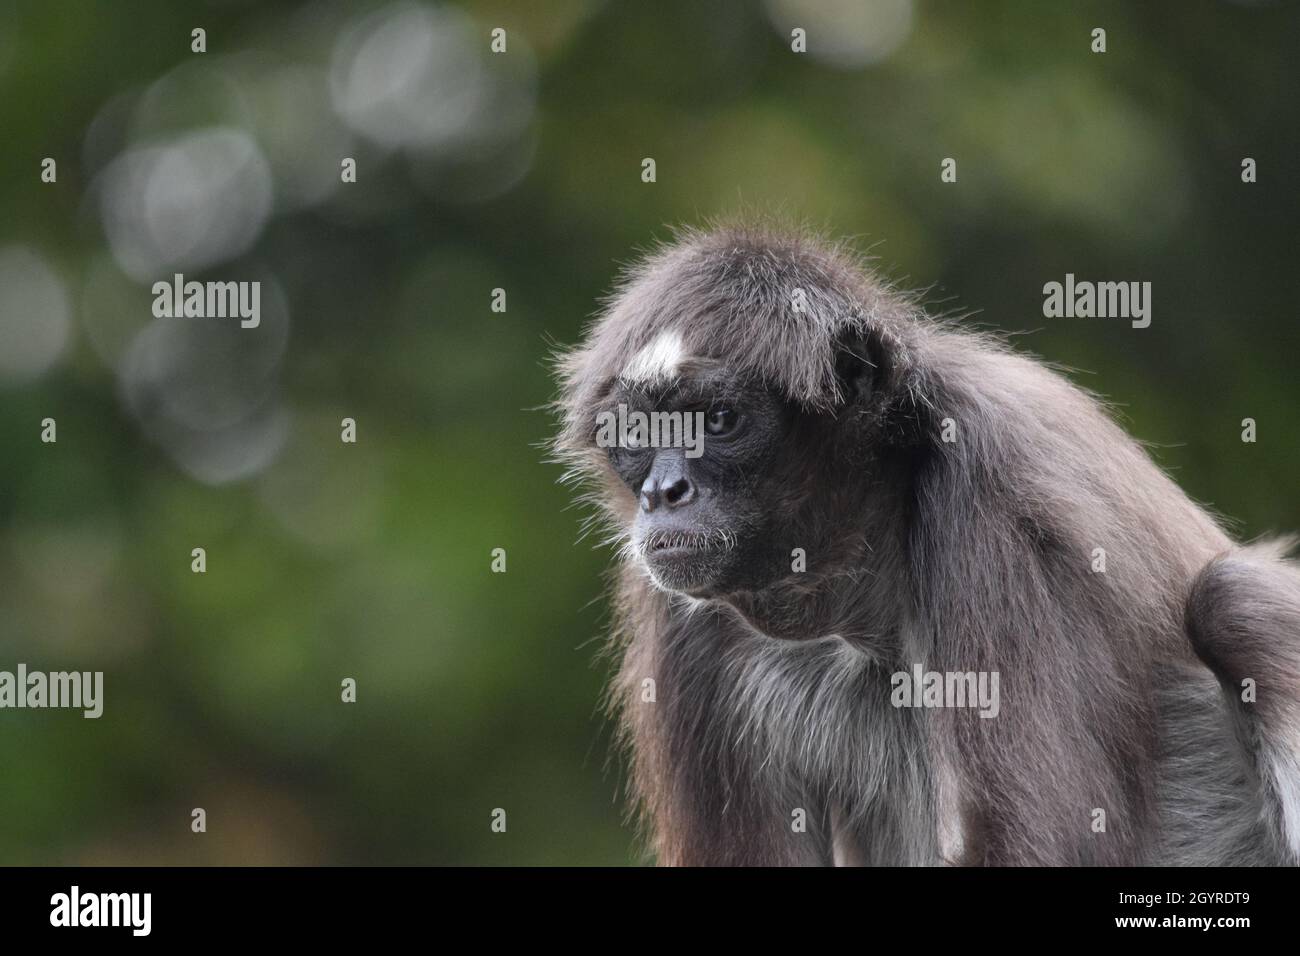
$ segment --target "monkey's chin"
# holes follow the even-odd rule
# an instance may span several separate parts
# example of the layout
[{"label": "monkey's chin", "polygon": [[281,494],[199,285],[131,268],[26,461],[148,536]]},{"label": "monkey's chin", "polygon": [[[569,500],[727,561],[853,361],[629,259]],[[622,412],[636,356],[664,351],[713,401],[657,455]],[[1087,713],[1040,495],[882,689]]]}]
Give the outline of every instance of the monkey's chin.
[{"label": "monkey's chin", "polygon": [[667,548],[660,548],[645,555],[644,562],[653,583],[662,590],[699,598],[711,597],[724,569],[723,551],[694,545]]}]

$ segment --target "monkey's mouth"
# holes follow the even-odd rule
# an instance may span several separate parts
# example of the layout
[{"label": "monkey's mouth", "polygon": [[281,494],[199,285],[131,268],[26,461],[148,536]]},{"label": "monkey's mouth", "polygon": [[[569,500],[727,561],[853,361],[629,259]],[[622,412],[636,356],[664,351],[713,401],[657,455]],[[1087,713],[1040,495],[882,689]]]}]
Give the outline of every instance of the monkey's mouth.
[{"label": "monkey's mouth", "polygon": [[647,535],[641,542],[641,553],[648,559],[658,560],[697,555],[728,550],[735,544],[732,536],[721,530],[705,533],[699,532],[656,530]]},{"label": "monkey's mouth", "polygon": [[728,564],[730,556],[738,546],[738,536],[728,529],[691,527],[664,522],[646,529],[629,547],[648,571],[653,582],[661,589],[697,596],[705,596]]}]

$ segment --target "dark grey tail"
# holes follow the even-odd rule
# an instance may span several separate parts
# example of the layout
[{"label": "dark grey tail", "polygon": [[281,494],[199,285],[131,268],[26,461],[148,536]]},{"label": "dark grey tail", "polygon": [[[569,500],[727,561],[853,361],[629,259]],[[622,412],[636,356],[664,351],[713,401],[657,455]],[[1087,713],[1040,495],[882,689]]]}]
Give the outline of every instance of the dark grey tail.
[{"label": "dark grey tail", "polygon": [[1217,677],[1225,695],[1244,765],[1252,770],[1259,793],[1264,820],[1282,861],[1300,864],[1300,565],[1283,557],[1295,542],[1280,541],[1249,546],[1212,560],[1195,578],[1186,608],[1186,628],[1195,652]]}]

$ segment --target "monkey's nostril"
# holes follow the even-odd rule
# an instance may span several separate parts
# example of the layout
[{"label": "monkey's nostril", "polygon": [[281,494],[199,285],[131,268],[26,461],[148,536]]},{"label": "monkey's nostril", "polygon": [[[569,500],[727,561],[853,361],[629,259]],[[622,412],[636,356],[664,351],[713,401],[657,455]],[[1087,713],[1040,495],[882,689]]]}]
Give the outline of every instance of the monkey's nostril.
[{"label": "monkey's nostril", "polygon": [[692,483],[687,478],[680,478],[663,490],[663,496],[669,507],[676,507],[688,503],[693,499],[695,491]]}]

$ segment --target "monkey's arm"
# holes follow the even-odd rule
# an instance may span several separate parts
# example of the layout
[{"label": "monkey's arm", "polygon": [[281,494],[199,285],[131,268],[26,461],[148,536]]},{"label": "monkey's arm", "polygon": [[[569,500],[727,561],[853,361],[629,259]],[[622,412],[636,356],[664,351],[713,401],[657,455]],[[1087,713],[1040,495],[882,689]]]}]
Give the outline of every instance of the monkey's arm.
[{"label": "monkey's arm", "polygon": [[1282,559],[1283,547],[1273,544],[1245,548],[1212,561],[1195,579],[1186,608],[1186,628],[1196,653],[1217,677],[1224,692],[1244,766],[1250,769],[1262,803],[1265,821],[1280,858],[1287,863],[1300,863],[1300,566]]}]

